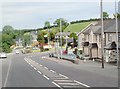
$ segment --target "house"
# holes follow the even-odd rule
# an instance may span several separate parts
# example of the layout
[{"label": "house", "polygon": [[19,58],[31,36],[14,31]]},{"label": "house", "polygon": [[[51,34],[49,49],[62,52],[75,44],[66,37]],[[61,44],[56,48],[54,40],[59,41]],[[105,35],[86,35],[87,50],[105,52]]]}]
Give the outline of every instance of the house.
[{"label": "house", "polygon": [[30,33],[32,37],[31,41],[32,39],[32,45],[31,43],[32,47],[34,47],[35,48],[39,46],[39,42],[37,40],[37,31],[30,31]]},{"label": "house", "polygon": [[[78,44],[79,46],[77,47],[83,49],[83,52],[87,55],[88,55],[93,58],[101,58],[101,21],[100,21],[93,23],[86,28],[81,31],[78,35],[78,42],[79,40]],[[104,23],[104,46],[108,45],[110,43],[115,41],[116,43],[116,36],[115,23],[115,19],[112,19],[108,20],[104,20],[103,25]],[[86,49],[86,45],[82,45],[86,43],[89,43],[89,45],[87,45],[88,48],[85,50],[84,49],[85,47]],[[119,38],[120,36],[120,30],[119,32]],[[105,51],[106,53],[106,50]]]},{"label": "house", "polygon": [[[69,37],[71,33],[69,32],[62,32],[62,37],[65,39],[66,45],[69,43],[73,42],[73,38],[71,38]],[[60,32],[56,34],[55,37],[57,40],[61,37],[61,32]]]},{"label": "house", "polygon": [[[117,54],[116,49],[117,45],[116,42],[116,25],[114,21],[113,25],[112,25],[104,31],[105,35],[105,56],[106,62],[113,61],[117,59],[117,55],[116,52]],[[118,23],[118,47],[120,47],[120,24],[119,26],[120,22],[119,20]]]},{"label": "house", "polygon": [[70,33],[71,32],[61,32],[63,33],[59,32],[55,35],[55,38],[57,38],[61,37],[61,33],[63,38],[65,38],[69,37]]}]

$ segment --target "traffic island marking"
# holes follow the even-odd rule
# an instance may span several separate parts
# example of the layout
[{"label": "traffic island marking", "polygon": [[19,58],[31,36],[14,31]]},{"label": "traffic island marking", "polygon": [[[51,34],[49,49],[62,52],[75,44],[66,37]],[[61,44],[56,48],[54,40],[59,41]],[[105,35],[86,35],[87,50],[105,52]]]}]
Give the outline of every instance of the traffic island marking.
[{"label": "traffic island marking", "polygon": [[65,88],[78,88],[87,87],[91,87],[85,84],[75,80],[73,81],[69,79],[70,78],[62,74],[57,74],[55,71],[51,70],[50,70],[46,67],[34,61],[29,58],[30,59],[25,58],[25,61],[35,70],[40,74],[42,74],[44,78],[46,78],[48,80],[52,80],[52,83],[56,86],[62,89]]}]

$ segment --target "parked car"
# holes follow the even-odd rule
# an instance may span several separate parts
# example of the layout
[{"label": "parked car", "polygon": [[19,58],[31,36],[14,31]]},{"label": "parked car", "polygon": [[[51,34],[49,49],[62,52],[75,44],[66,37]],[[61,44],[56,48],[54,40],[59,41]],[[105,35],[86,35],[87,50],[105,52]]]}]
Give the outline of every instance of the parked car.
[{"label": "parked car", "polygon": [[20,53],[17,49],[16,52],[16,54],[19,54]]},{"label": "parked car", "polygon": [[7,54],[3,52],[4,53],[0,53],[0,58],[7,58]]}]

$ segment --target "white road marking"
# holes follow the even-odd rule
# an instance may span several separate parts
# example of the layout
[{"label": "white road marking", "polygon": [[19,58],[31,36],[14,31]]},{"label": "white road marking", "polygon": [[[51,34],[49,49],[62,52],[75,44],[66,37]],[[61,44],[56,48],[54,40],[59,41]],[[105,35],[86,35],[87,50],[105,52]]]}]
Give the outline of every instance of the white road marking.
[{"label": "white road marking", "polygon": [[73,81],[81,85],[87,87],[91,87],[87,85],[78,81],[75,80]]},{"label": "white road marking", "polygon": [[54,85],[60,88],[62,87],[60,86],[54,82],[52,82]]},{"label": "white road marking", "polygon": [[33,67],[32,64],[31,67]]},{"label": "white road marking", "polygon": [[65,85],[76,86],[80,84],[77,83],[57,83],[64,86]]},{"label": "white road marking", "polygon": [[51,70],[50,69],[51,72],[56,73],[55,71]]},{"label": "white road marking", "polygon": [[46,76],[44,74],[43,77],[44,77],[48,80],[50,79]]},{"label": "white road marking", "polygon": [[53,80],[56,82],[74,82],[71,80]]},{"label": "white road marking", "polygon": [[48,70],[47,66],[46,68],[45,66],[44,68]]},{"label": "white road marking", "polygon": [[6,87],[7,82],[10,70],[11,66],[11,59],[10,61],[9,68],[8,69],[6,77],[5,82],[3,87]]},{"label": "white road marking", "polygon": [[41,64],[38,65],[43,66]]},{"label": "white road marking", "polygon": [[68,78],[67,76],[60,74],[59,75],[63,77]]},{"label": "white road marking", "polygon": [[36,71],[40,74],[43,74],[39,71]]},{"label": "white road marking", "polygon": [[33,61],[34,63],[36,62],[34,61]]},{"label": "white road marking", "polygon": [[37,70],[35,67],[33,68],[36,70]]}]

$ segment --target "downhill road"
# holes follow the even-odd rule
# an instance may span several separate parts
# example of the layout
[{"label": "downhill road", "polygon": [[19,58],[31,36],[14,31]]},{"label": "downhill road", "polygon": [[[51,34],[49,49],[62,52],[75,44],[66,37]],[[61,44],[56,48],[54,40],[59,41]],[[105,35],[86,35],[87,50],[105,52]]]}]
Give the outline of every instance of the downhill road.
[{"label": "downhill road", "polygon": [[[69,87],[76,88],[76,87],[80,88],[87,87],[117,87],[118,85],[118,73],[116,68],[115,67],[111,67],[111,71],[108,71],[108,73],[102,69],[98,69],[98,71],[94,70],[95,69],[90,70],[89,65],[88,68],[82,67],[79,66],[70,62],[65,61],[61,62],[57,62],[48,60],[45,58],[43,57],[48,57],[48,53],[50,52],[46,52],[44,53],[39,53],[21,54],[22,53],[18,54],[13,53],[12,55],[9,55],[7,59],[1,60],[0,62],[2,61],[2,86],[5,87],[61,87],[59,88]],[[92,64],[97,65],[97,63],[94,63]],[[99,70],[102,71],[101,73],[100,74]],[[55,59],[58,61],[61,61],[59,60]],[[106,72],[104,73],[103,74],[102,72]],[[112,72],[113,71],[115,72]]]}]

